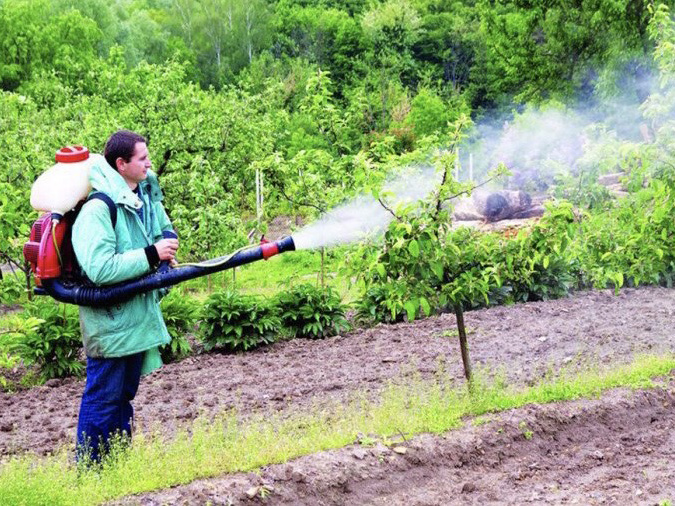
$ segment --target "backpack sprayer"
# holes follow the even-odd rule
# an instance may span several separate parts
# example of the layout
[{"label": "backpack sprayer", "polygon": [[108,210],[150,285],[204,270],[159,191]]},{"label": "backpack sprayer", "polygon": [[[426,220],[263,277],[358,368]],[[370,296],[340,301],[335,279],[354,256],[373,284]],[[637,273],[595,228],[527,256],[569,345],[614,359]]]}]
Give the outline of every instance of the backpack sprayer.
[{"label": "backpack sprayer", "polygon": [[48,295],[61,302],[96,307],[115,305],[128,300],[138,294],[174,285],[181,282],[271,257],[279,253],[296,250],[292,237],[243,248],[229,255],[197,263],[185,264],[173,268],[166,262],[162,262],[157,270],[139,278],[112,285],[98,286],[90,282],[80,270],[71,242],[72,226],[81,207],[92,189],[89,180],[89,169],[93,163],[107,163],[100,154],[91,155],[85,146],[67,146],[56,152],[56,164],[42,174],[34,183],[31,190],[31,206],[36,210],[45,212],[32,226],[29,241],[24,244],[23,253],[33,272],[36,284],[34,293],[38,295]]}]

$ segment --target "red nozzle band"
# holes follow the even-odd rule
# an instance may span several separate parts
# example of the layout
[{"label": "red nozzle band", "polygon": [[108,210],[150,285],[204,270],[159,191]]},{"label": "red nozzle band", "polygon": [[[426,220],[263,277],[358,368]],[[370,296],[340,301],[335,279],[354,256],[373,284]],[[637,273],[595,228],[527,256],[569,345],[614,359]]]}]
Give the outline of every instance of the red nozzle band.
[{"label": "red nozzle band", "polygon": [[278,246],[276,242],[269,242],[261,245],[262,255],[265,260],[272,256],[277,254],[279,253]]},{"label": "red nozzle band", "polygon": [[72,146],[67,146],[63,147],[56,152],[55,158],[57,162],[66,163],[70,163],[79,162],[85,160],[89,158],[89,151],[86,147],[79,145]]}]

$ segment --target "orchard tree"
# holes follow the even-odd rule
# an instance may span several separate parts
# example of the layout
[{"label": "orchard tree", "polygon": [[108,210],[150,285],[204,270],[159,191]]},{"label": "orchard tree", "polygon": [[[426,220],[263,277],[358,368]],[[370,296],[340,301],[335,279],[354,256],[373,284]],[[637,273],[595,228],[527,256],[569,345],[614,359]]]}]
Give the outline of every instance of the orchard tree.
[{"label": "orchard tree", "polygon": [[515,94],[518,101],[525,102],[549,97],[570,98],[581,92],[587,96],[592,92],[597,70],[619,59],[625,62],[625,56],[644,58],[650,52],[646,32],[648,18],[647,5],[644,1],[622,0],[595,0],[588,2],[562,2],[555,0],[541,0],[524,4],[511,0],[485,1],[478,3],[482,22],[482,32],[487,50],[486,72],[492,85],[489,98],[495,99],[502,93]]},{"label": "orchard tree", "polygon": [[75,10],[67,10],[63,12],[55,12],[50,1],[46,0],[29,1],[15,0],[17,1],[0,3],[0,86],[5,90],[15,90],[35,76],[55,74],[64,85],[75,85],[89,71],[94,59],[98,57],[97,48],[103,34],[93,21]]},{"label": "orchard tree", "polygon": [[[456,267],[467,253],[451,241],[451,223],[452,200],[460,195],[470,195],[475,182],[459,183],[452,176],[455,165],[455,150],[469,121],[467,116],[461,116],[454,125],[453,131],[447,136],[444,149],[430,148],[440,140],[436,137],[425,140],[426,146],[415,153],[409,153],[402,157],[391,157],[387,164],[395,166],[413,166],[431,158],[440,181],[430,194],[418,202],[396,204],[387,193],[381,191],[382,176],[368,179],[376,185],[371,188],[374,195],[393,218],[384,235],[383,243],[366,244],[351,256],[351,269],[364,293],[358,304],[358,313],[362,318],[393,322],[407,318],[410,322],[421,315],[428,316],[441,308],[451,308],[456,314],[462,359],[467,380],[471,380],[471,369],[464,320],[463,308],[478,298],[488,299],[488,294],[494,282],[490,272],[476,268],[458,271]],[[501,168],[491,176],[496,177],[503,172]],[[428,152],[432,150],[436,152],[430,157]]]},{"label": "orchard tree", "polygon": [[447,6],[432,4],[428,5],[425,12],[421,13],[421,26],[420,35],[413,48],[414,58],[419,61],[423,72],[429,72],[434,79],[442,82],[444,94],[449,95],[463,92],[469,87],[472,80],[476,80],[477,76],[472,75],[477,63],[477,54],[481,52],[483,43],[479,35],[479,19],[475,8],[465,5],[461,2],[454,2]]},{"label": "orchard tree", "polygon": [[389,0],[383,4],[375,5],[363,15],[362,26],[369,42],[369,52],[364,61],[366,67],[372,66],[373,70],[368,72],[365,82],[366,93],[374,92],[379,103],[375,106],[380,111],[375,115],[378,130],[382,131],[387,128],[393,107],[398,103],[395,90],[398,83],[411,84],[414,79],[415,62],[412,56],[412,48],[418,39],[421,21],[418,12],[410,3],[400,0]]}]

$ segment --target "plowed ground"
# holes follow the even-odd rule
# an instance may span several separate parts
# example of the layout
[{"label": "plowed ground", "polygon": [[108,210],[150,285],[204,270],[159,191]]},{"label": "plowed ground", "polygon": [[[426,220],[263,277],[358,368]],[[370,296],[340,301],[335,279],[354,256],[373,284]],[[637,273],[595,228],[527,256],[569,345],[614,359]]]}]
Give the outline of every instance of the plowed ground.
[{"label": "plowed ground", "polygon": [[[656,504],[663,499],[675,500],[675,407],[672,378],[660,389],[635,393],[616,391],[600,400],[522,408],[501,415],[487,425],[465,428],[442,437],[425,435],[403,442],[407,452],[399,454],[382,445],[353,447],[312,455],[250,475],[232,475],[131,499],[144,504],[256,502],[266,492],[260,488],[252,500],[245,492],[264,485],[272,490],[264,501],[269,504],[501,504],[505,503]],[[236,407],[242,414],[310,405],[322,400],[338,401],[364,390],[375,395],[389,380],[410,374],[433,375],[440,363],[461,384],[462,370],[453,315],[447,314],[417,322],[363,329],[321,341],[293,340],[244,354],[201,354],[163,368],[144,379],[135,402],[138,428],[159,424],[168,432],[202,414],[208,415]],[[513,384],[531,384],[551,372],[590,365],[630,362],[636,354],[675,352],[675,290],[653,288],[625,289],[617,296],[608,291],[579,293],[571,298],[474,311],[465,314],[474,366],[488,374],[500,372]],[[0,455],[28,451],[46,453],[64,444],[72,445],[83,382],[71,379],[12,394],[0,393]]]}]

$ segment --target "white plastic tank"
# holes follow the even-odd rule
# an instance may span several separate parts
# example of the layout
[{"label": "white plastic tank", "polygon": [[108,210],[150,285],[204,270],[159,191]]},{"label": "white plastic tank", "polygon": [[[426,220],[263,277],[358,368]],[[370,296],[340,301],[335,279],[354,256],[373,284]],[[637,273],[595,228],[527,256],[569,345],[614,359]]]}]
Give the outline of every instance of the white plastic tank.
[{"label": "white plastic tank", "polygon": [[85,198],[91,190],[89,175],[90,167],[101,159],[105,162],[102,156],[97,154],[90,155],[89,150],[83,146],[76,145],[61,148],[56,154],[56,164],[45,171],[34,183],[31,190],[30,204],[35,210],[40,211],[56,213],[62,216],[76,206],[79,201]]}]

